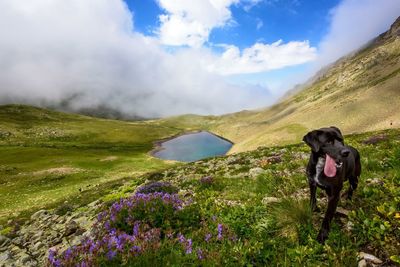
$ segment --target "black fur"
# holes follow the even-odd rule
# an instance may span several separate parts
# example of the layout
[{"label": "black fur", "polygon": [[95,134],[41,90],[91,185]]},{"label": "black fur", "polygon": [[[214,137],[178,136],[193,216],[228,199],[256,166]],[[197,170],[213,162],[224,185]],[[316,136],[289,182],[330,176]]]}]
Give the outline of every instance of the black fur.
[{"label": "black fur", "polygon": [[[349,188],[345,194],[349,200],[351,199],[353,192],[357,187],[358,183],[358,179],[361,173],[361,166],[359,153],[355,148],[345,145],[341,131],[336,127],[332,126],[328,128],[322,128],[318,130],[314,130],[306,134],[303,138],[304,142],[311,147],[311,155],[306,169],[310,188],[310,204],[313,211],[317,211],[316,198],[316,192],[317,186],[325,190],[328,196],[328,207],[320,230],[317,239],[320,243],[324,243],[328,236],[331,221],[336,211],[344,181],[348,179],[350,184]],[[325,158],[327,154],[336,161],[336,175],[333,177],[327,177],[322,170],[316,178],[317,170],[317,166],[319,158]],[[320,159],[321,165],[324,164],[324,160]]]}]

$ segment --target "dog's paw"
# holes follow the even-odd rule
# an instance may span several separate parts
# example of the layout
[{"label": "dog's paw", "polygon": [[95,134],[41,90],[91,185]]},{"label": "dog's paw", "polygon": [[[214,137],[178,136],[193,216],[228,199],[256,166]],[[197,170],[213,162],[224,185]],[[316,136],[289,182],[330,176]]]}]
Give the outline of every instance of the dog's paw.
[{"label": "dog's paw", "polygon": [[349,191],[345,191],[342,195],[341,193],[341,198],[347,200],[349,200],[349,202],[352,198],[352,193],[354,192],[347,190]]}]

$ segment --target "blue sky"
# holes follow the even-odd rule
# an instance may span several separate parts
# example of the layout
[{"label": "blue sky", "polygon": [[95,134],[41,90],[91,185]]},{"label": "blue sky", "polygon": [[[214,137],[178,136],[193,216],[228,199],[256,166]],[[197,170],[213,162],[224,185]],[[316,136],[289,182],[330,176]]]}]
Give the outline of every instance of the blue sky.
[{"label": "blue sky", "polygon": [[[208,40],[202,44],[217,53],[221,53],[224,49],[219,44],[233,45],[242,50],[251,46],[257,42],[266,43],[271,43],[281,40],[285,43],[292,41],[308,41],[311,47],[317,47],[328,31],[331,22],[330,17],[331,10],[339,4],[339,0],[304,1],[300,0],[259,0],[252,3],[244,1],[230,4],[229,8],[231,12],[231,21],[225,25],[213,28],[208,36]],[[311,60],[307,62],[284,67],[271,70],[229,75],[226,79],[231,82],[238,84],[250,84],[268,87],[276,87],[275,90],[282,90],[282,86],[288,88],[301,79],[296,79],[309,68]],[[168,12],[164,9],[157,0],[125,0],[134,18],[134,24],[135,30],[145,35],[157,37],[157,30],[161,24],[159,16]],[[287,85],[283,81],[288,77],[293,77],[293,83]]]},{"label": "blue sky", "polygon": [[220,114],[265,107],[274,103],[288,90],[309,78],[322,67],[353,51],[389,28],[400,13],[399,0],[187,0],[36,0],[28,1],[0,0],[0,54],[2,70],[0,74],[0,103],[25,103],[38,105],[49,103],[54,106],[68,98],[71,110],[104,106],[115,109],[125,114],[151,118],[189,113],[204,114]]},{"label": "blue sky", "polygon": [[[284,1],[262,1],[252,7],[247,11],[243,8],[246,6],[242,4],[232,5],[231,9],[233,19],[238,23],[233,26],[229,26],[220,28],[215,28],[210,35],[209,42],[214,43],[225,43],[234,44],[241,48],[251,46],[256,40],[262,40],[269,43],[281,39],[285,41],[296,40],[309,40],[311,45],[316,46],[327,32],[329,24],[329,11],[338,4],[338,0],[305,1],[297,0],[286,0]],[[135,29],[147,35],[154,35],[154,32],[160,24],[158,16],[164,12],[162,8],[158,5],[156,0],[125,0],[129,8],[134,15],[134,21]],[[261,22],[262,24],[261,29],[256,26]]]}]

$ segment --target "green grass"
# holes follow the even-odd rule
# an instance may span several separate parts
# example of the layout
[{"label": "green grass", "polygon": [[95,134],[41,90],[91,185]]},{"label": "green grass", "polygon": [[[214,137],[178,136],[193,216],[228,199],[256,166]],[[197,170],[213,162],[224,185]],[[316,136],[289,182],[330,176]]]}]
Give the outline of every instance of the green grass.
[{"label": "green grass", "polygon": [[[190,115],[179,122],[178,118],[140,122],[121,122],[60,113],[24,106],[13,105],[0,107],[0,215],[3,235],[12,230],[5,222],[10,218],[25,219],[38,209],[53,208],[62,214],[99,198],[109,205],[114,201],[132,194],[137,187],[150,180],[164,180],[181,189],[181,194],[192,199],[195,206],[186,212],[195,212],[194,216],[208,220],[215,217],[217,221],[212,225],[221,223],[238,238],[236,242],[205,244],[197,227],[177,229],[194,240],[193,246],[197,248],[210,249],[205,265],[235,264],[258,266],[353,266],[357,264],[356,256],[359,251],[369,252],[391,264],[398,259],[400,247],[400,189],[400,130],[390,130],[346,136],[346,142],[358,148],[361,154],[363,170],[359,186],[352,201],[341,201],[340,206],[350,211],[349,218],[334,218],[329,238],[324,246],[315,241],[322,219],[323,212],[310,214],[308,203],[308,188],[305,172],[309,149],[305,144],[298,144],[276,147],[261,147],[252,151],[186,164],[169,163],[150,157],[148,151],[153,147],[153,141],[200,127],[207,128],[216,117],[205,118]],[[176,244],[166,240],[161,246],[163,256],[144,258],[142,262],[167,260],[172,265],[181,263],[200,264],[192,254],[188,259]],[[298,123],[281,129],[295,135],[304,130]],[[200,177],[213,176],[213,182],[209,184],[200,184]],[[376,144],[365,144],[364,141],[375,136],[382,136]],[[320,190],[318,203],[323,211],[327,208]],[[264,204],[264,197],[274,197],[280,200],[276,203]],[[278,158],[277,162],[268,160]],[[233,250],[236,257],[231,258]]]},{"label": "green grass", "polygon": [[56,206],[68,200],[77,206],[95,199],[126,180],[135,180],[140,174],[168,167],[172,164],[149,156],[149,152],[153,147],[154,141],[186,131],[185,127],[174,127],[161,123],[135,122],[125,122],[93,118],[72,114],[67,114],[43,109],[20,105],[0,106],[0,224],[14,217],[26,217],[36,210]]},{"label": "green grass", "polygon": [[[119,265],[126,263],[148,265],[180,266],[184,265],[205,266],[357,266],[357,253],[363,251],[377,256],[389,266],[399,265],[400,237],[400,129],[345,136],[346,142],[354,146],[360,151],[363,169],[358,188],[351,201],[342,199],[338,206],[349,211],[348,217],[334,216],[328,240],[323,246],[315,240],[326,208],[325,193],[319,190],[317,194],[318,202],[321,212],[311,213],[309,205],[309,194],[305,168],[310,150],[304,143],[277,147],[263,147],[256,150],[224,157],[214,158],[174,167],[141,177],[142,181],[149,180],[165,180],[180,189],[179,196],[188,203],[182,210],[184,216],[181,222],[171,228],[167,225],[163,225],[163,231],[170,233],[170,237],[161,236],[152,247],[145,247],[141,255],[134,257],[121,253],[111,263],[105,258],[98,258],[96,262],[106,265],[110,264]],[[103,198],[108,207],[121,197],[128,197],[140,183],[133,182]],[[179,232],[192,240],[193,253],[185,253],[185,246],[181,245],[178,238]],[[157,216],[167,222],[174,221],[174,215],[160,212]],[[154,220],[154,212],[149,212],[138,219],[144,222]],[[225,235],[221,240],[217,240],[217,224],[223,226]],[[266,197],[275,197],[277,201],[266,203],[262,200]],[[250,175],[256,167],[264,170],[255,175]],[[377,138],[378,142],[374,144],[367,144],[371,137]],[[206,233],[212,233],[213,239],[209,241],[205,240]],[[204,258],[200,259],[195,255],[198,250],[202,251]],[[206,183],[201,182],[201,177],[212,176]],[[150,210],[155,206],[147,205]],[[119,219],[124,222],[124,216]]]},{"label": "green grass", "polygon": [[[191,192],[190,196],[196,204],[196,214],[202,218],[214,218],[233,231],[238,239],[238,243],[227,244],[203,264],[223,264],[220,259],[229,258],[235,250],[236,263],[244,265],[257,266],[357,266],[357,253],[362,251],[374,254],[388,264],[394,264],[400,250],[400,159],[400,130],[389,130],[346,136],[346,141],[360,150],[363,168],[359,184],[352,201],[342,200],[339,206],[350,211],[348,218],[334,217],[329,238],[323,246],[315,241],[326,208],[325,193],[318,189],[318,204],[322,211],[318,213],[310,213],[308,187],[305,169],[308,158],[309,148],[303,144],[298,144],[281,147],[263,147],[256,150],[225,157],[206,160],[169,169],[163,172],[165,181],[171,182],[185,192]],[[190,258],[178,253],[179,257],[172,259],[167,255],[159,260],[167,260],[168,264],[179,264]],[[365,141],[374,136],[386,136],[375,144],[366,144]],[[213,182],[205,185],[200,183],[200,178],[209,175],[213,176]],[[263,164],[269,157],[279,155],[281,162]],[[249,176],[250,170],[257,167],[265,171],[253,177]],[[263,203],[263,197],[276,197],[280,201],[267,204]],[[178,230],[188,236],[195,235],[189,228],[183,228]],[[206,250],[208,245],[198,241],[192,245]],[[193,261],[193,256],[191,262],[196,265],[202,262]],[[176,252],[176,248],[170,248]]]}]

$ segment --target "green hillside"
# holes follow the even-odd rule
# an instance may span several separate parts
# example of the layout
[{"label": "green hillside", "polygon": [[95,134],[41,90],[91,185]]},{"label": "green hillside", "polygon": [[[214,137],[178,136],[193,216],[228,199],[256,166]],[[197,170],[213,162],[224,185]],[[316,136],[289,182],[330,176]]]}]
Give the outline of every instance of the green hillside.
[{"label": "green hillside", "polygon": [[[400,185],[400,130],[390,130],[345,136],[346,142],[358,148],[360,152],[363,171],[359,184],[352,201],[342,199],[333,222],[329,237],[324,245],[317,243],[316,238],[327,204],[326,194],[318,190],[318,204],[322,211],[310,214],[309,195],[305,169],[309,154],[309,147],[302,143],[277,147],[263,147],[252,151],[176,166],[150,174],[133,176],[125,185],[102,197],[97,201],[73,211],[49,210],[36,212],[25,225],[5,228],[9,238],[26,246],[16,247],[5,239],[6,248],[11,250],[13,259],[5,260],[5,264],[26,262],[44,266],[46,262],[53,266],[72,266],[84,262],[91,266],[358,266],[398,266],[400,262],[400,193],[398,189]],[[54,252],[49,255],[49,247]]]},{"label": "green hillside", "polygon": [[400,99],[400,17],[388,31],[377,38],[360,51],[339,60],[322,71],[298,92],[294,92],[277,104],[269,108],[251,112],[243,112],[222,116],[218,122],[211,122],[210,127],[214,131],[236,143],[231,152],[252,150],[261,145],[279,145],[297,142],[308,130],[325,126],[336,125],[345,133],[353,133],[400,127],[400,111],[399,107]]},{"label": "green hillside", "polygon": [[79,115],[62,113],[34,107],[21,105],[0,106],[0,215],[1,221],[6,221],[9,217],[21,216],[42,208],[56,206],[66,201],[73,205],[92,200],[102,195],[107,191],[136,175],[166,167],[173,164],[153,158],[148,153],[153,147],[153,142],[192,129],[160,122],[126,122],[93,118]]}]

